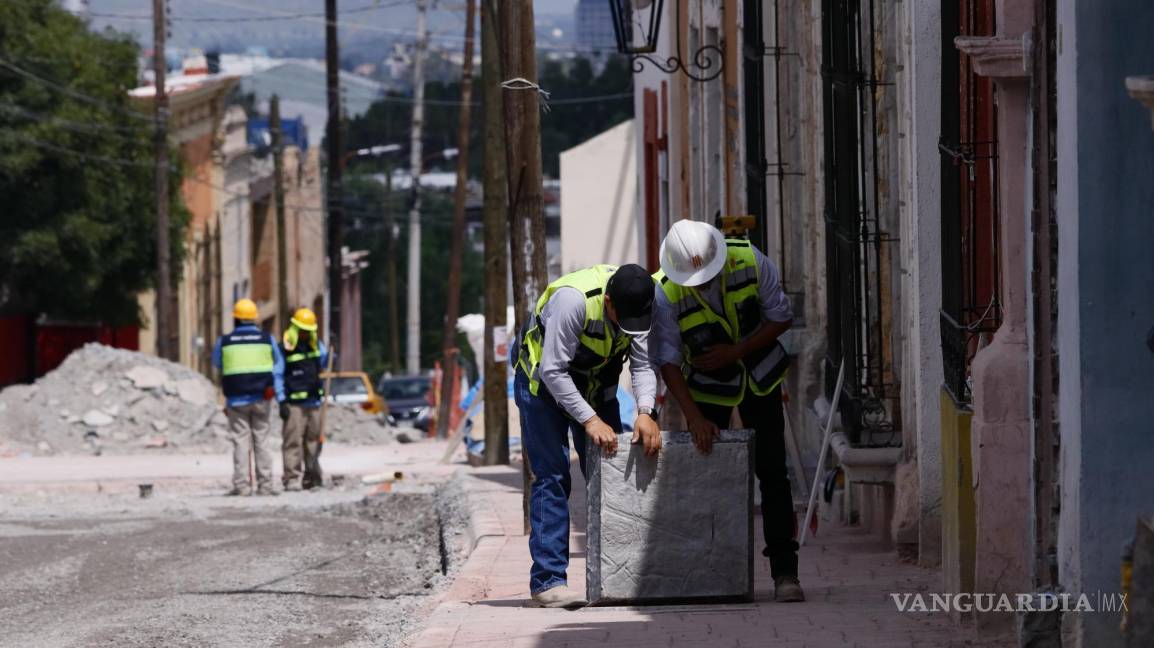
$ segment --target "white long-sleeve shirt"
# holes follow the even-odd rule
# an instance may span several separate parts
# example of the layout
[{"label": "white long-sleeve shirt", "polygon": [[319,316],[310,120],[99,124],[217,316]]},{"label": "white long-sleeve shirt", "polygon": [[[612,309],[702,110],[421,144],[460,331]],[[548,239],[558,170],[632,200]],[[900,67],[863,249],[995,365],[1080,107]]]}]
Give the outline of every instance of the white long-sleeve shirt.
[{"label": "white long-sleeve shirt", "polygon": [[[580,344],[580,335],[585,323],[585,295],[575,288],[564,287],[557,290],[547,302],[540,316],[545,331],[539,371],[541,380],[556,402],[576,421],[584,423],[597,414],[578,390],[569,373],[569,366]],[[632,336],[629,353],[632,388],[639,407],[654,407],[656,392],[656,377],[649,359],[648,335]],[[610,335],[615,338],[624,335],[616,325],[606,320]]]},{"label": "white long-sleeve shirt", "polygon": [[[676,314],[659,283],[655,289],[653,320],[651,331],[651,355],[657,368],[667,364],[679,366],[683,363],[681,336]],[[764,320],[776,322],[786,322],[793,319],[791,302],[781,287],[780,274],[774,263],[756,248],[752,248],[758,268],[758,291]],[[697,287],[698,292],[707,305],[717,313],[724,313],[720,279],[724,275],[720,274],[707,284]]]}]

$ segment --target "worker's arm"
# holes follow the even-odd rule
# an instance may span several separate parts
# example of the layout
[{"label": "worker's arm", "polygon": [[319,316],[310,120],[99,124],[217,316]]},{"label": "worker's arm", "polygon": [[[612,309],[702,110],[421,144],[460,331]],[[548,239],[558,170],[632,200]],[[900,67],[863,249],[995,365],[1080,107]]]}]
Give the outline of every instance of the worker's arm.
[{"label": "worker's arm", "polygon": [[318,340],[318,349],[320,352],[320,357],[319,359],[323,371],[328,365],[328,349],[323,341]]},{"label": "worker's arm", "polygon": [[653,323],[650,333],[650,350],[653,363],[659,370],[669,392],[677,402],[685,415],[688,427],[696,447],[704,454],[708,454],[711,448],[713,439],[719,435],[718,429],[705,418],[692,396],[682,371],[683,357],[681,350],[681,336],[674,311],[662,289],[658,286],[654,301]]},{"label": "worker's arm", "polygon": [[705,371],[710,371],[729,366],[755,352],[772,346],[782,334],[791,327],[793,315],[789,298],[782,289],[778,270],[771,260],[753,247],[759,278],[758,290],[763,322],[754,334],[735,344],[720,344],[709,348],[706,352],[694,360],[694,366]]},{"label": "worker's arm", "polygon": [[273,373],[275,394],[277,402],[284,402],[286,398],[284,388],[284,381],[285,361],[278,344],[275,343],[275,338],[269,335],[269,340],[272,348],[274,363],[274,368]]},{"label": "worker's arm", "polygon": [[[639,408],[646,407],[651,408],[655,407],[657,381],[649,356],[649,333],[632,337],[630,349],[630,369],[633,392]],[[634,423],[634,431],[631,443],[642,443],[646,455],[655,455],[661,447],[660,431],[654,417],[648,414],[638,414]]]},{"label": "worker's arm", "polygon": [[546,304],[540,316],[545,330],[542,346],[542,355],[539,367],[541,381],[555,401],[575,420],[582,424],[589,435],[610,455],[616,451],[616,433],[596,415],[595,411],[579,392],[569,373],[569,366],[580,344],[580,335],[585,319],[585,296],[574,288],[565,287],[556,291]]},{"label": "worker's arm", "polygon": [[222,340],[218,337],[214,346],[211,357],[211,365],[218,370],[222,369]]}]

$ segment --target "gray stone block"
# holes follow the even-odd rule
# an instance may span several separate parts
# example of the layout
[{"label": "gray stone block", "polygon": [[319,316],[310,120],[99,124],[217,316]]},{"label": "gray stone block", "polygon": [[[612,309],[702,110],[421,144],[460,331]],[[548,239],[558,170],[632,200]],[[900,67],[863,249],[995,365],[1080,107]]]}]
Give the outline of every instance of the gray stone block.
[{"label": "gray stone block", "polygon": [[587,597],[594,603],[636,603],[708,598],[753,599],[753,434],[751,430],[724,431],[708,457],[698,453],[687,432],[663,432],[663,447],[657,458],[645,456],[640,445],[629,445],[630,434],[620,434],[618,455],[608,458],[590,441],[588,451]]}]

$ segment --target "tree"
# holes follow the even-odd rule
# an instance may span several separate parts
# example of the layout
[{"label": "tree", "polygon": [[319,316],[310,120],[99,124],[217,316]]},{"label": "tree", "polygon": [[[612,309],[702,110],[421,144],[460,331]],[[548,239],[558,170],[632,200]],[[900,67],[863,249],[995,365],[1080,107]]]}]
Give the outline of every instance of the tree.
[{"label": "tree", "polygon": [[[93,34],[82,21],[61,9],[51,0],[22,0],[18,2],[0,2],[0,192],[5,206],[0,212],[0,309],[118,325],[141,323],[137,294],[154,283],[155,225],[150,117],[132,111],[126,91],[137,85],[138,46],[128,38],[109,32]],[[177,268],[182,257],[187,212],[173,191],[172,218],[172,257]],[[179,186],[180,174],[174,169],[171,186]]]}]

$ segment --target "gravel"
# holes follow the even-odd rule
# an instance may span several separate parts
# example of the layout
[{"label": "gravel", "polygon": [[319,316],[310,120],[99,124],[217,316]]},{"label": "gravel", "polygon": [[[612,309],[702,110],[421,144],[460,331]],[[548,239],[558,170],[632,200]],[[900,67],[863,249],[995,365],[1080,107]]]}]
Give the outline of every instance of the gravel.
[{"label": "gravel", "polygon": [[[0,456],[65,454],[202,453],[226,452],[231,446],[217,388],[206,377],[186,367],[149,355],[90,343],[74,352],[57,368],[31,385],[15,385],[0,392]],[[355,407],[333,406],[326,412],[326,437],[335,442],[361,445],[391,443],[395,432],[379,417],[372,416]],[[273,444],[279,445],[281,423],[274,407],[271,418]]]},{"label": "gravel", "polygon": [[0,644],[44,646],[255,646],[284,645],[389,647],[399,645],[430,609],[430,596],[448,583],[460,557],[465,515],[462,486],[456,481],[440,488],[363,497],[356,489],[287,494],[277,498],[226,498],[198,495],[141,500],[123,496],[77,495],[45,501],[43,496],[0,496],[0,507],[7,511],[0,528]]}]

